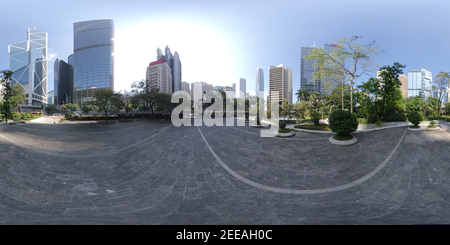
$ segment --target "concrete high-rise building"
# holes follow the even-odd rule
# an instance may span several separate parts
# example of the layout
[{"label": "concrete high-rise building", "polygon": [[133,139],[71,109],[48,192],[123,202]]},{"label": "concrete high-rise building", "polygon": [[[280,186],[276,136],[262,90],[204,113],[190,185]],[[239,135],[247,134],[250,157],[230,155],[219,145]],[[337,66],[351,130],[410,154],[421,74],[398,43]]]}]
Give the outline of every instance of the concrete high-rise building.
[{"label": "concrete high-rise building", "polygon": [[408,96],[408,77],[405,75],[403,74],[398,77],[400,78],[398,78],[401,84],[400,86],[400,90],[402,91],[403,98],[407,98]]},{"label": "concrete high-rise building", "polygon": [[54,98],[55,96],[54,103],[56,105],[61,105],[71,103],[73,103],[73,90],[74,86],[73,79],[73,67],[62,60],[57,58],[54,63]]},{"label": "concrete high-rise building", "polygon": [[9,68],[13,73],[11,80],[11,86],[19,85],[23,87],[26,94],[26,100],[20,105],[21,111],[27,111],[43,109],[45,104],[47,103],[47,85],[48,81],[47,74],[48,70],[47,49],[47,33],[33,29],[28,29],[27,37],[27,41],[16,43],[8,46],[9,58]]},{"label": "concrete high-rise building", "polygon": [[182,82],[181,89],[181,90],[186,92],[190,94],[190,84],[186,82]]},{"label": "concrete high-rise building", "polygon": [[432,79],[432,74],[429,70],[423,69],[419,71],[415,70],[411,71],[408,72],[408,97],[414,96],[420,96],[423,100],[427,100],[431,95]]},{"label": "concrete high-rise building", "polygon": [[292,68],[283,67],[283,63],[278,66],[269,66],[269,98],[271,102],[272,100],[271,93],[277,91],[279,94],[279,103],[281,104],[284,99],[288,99],[288,103],[292,103],[292,97],[293,99],[292,90]]},{"label": "concrete high-rise building", "polygon": [[256,83],[255,90],[256,96],[259,96],[259,92],[261,91],[264,92],[264,75],[263,70],[260,66],[258,69],[257,67],[256,79]]},{"label": "concrete high-rise building", "polygon": [[73,55],[69,56],[69,64],[73,66],[74,70],[74,87],[73,102],[82,106],[83,102],[87,101],[93,98],[95,92],[102,90],[107,90],[114,91],[114,29],[113,20],[106,19],[104,20],[93,20],[74,23],[74,51]]},{"label": "concrete high-rise building", "polygon": [[159,60],[151,63],[147,68],[146,76],[147,86],[147,91],[149,92],[155,89],[161,93],[165,93],[171,95],[172,95],[172,75],[171,70],[167,62],[163,60]]},{"label": "concrete high-rise building", "polygon": [[242,93],[245,98],[246,90],[246,79],[242,78],[240,78],[238,91],[236,92],[236,96],[237,98],[241,98],[240,92],[242,92]]}]

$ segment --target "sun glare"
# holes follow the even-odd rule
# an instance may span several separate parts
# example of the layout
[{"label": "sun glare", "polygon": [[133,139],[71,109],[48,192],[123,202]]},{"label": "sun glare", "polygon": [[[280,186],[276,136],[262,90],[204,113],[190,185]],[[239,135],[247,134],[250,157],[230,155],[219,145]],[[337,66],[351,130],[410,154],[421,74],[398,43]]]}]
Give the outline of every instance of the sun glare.
[{"label": "sun glare", "polygon": [[150,62],[156,61],[156,48],[160,47],[164,55],[166,44],[174,55],[176,50],[179,55],[182,66],[182,80],[189,83],[198,82],[206,82],[214,85],[231,86],[232,82],[232,75],[231,45],[227,37],[225,37],[218,32],[204,27],[190,24],[167,22],[151,22],[116,28],[115,41],[115,90],[130,90],[130,84],[134,81],[139,81],[145,78],[146,69]]}]

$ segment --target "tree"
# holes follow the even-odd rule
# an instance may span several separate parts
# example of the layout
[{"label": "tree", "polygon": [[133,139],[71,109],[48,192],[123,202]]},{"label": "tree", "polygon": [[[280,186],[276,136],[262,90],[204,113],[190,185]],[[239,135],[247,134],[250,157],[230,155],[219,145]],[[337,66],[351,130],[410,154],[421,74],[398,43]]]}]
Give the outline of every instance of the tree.
[{"label": "tree", "polygon": [[297,101],[303,100],[307,101],[309,100],[310,92],[305,89],[299,89],[295,95],[297,95]]},{"label": "tree", "polygon": [[18,109],[19,105],[24,103],[26,96],[25,91],[23,87],[19,85],[15,85],[12,89],[11,105],[12,109]]},{"label": "tree", "polygon": [[438,120],[440,116],[440,110],[442,106],[441,105],[444,98],[445,95],[446,97],[446,91],[450,81],[450,74],[447,72],[441,72],[443,71],[439,72],[437,76],[433,79],[434,89],[436,91],[438,98]]},{"label": "tree", "polygon": [[280,114],[285,116],[286,120],[288,120],[290,119],[292,114],[293,114],[294,105],[290,103],[288,103],[288,99],[283,99],[282,104],[280,107]]},{"label": "tree", "polygon": [[128,113],[132,108],[132,99],[130,95],[125,95],[120,93],[120,92],[118,93],[114,93],[112,98],[112,102],[117,109],[120,110],[124,109],[125,111],[125,121],[127,121],[128,117]]},{"label": "tree", "polygon": [[325,82],[327,86],[334,81],[340,76],[342,77],[342,84],[344,84],[345,78],[348,76],[350,88],[350,113],[353,113],[353,85],[356,79],[365,74],[372,71],[377,65],[372,60],[372,56],[380,54],[383,52],[378,46],[376,46],[374,41],[366,45],[362,45],[356,42],[363,36],[354,36],[350,38],[344,37],[340,39],[336,40],[336,48],[330,50],[326,50],[322,48],[317,48],[307,55],[307,60],[315,59],[314,67],[318,70],[313,74],[313,80]]},{"label": "tree", "polygon": [[2,75],[0,75],[0,80],[1,84],[4,88],[3,92],[2,93],[3,97],[2,110],[3,117],[4,117],[6,122],[13,117],[12,112],[12,92],[11,83],[9,80],[12,76],[13,72],[9,70],[5,70],[1,71]]},{"label": "tree", "polygon": [[56,106],[53,104],[46,104],[46,112],[50,114],[50,115],[54,113],[56,110]]},{"label": "tree", "polygon": [[293,111],[295,116],[297,117],[297,121],[299,125],[300,123],[300,118],[305,118],[305,116],[309,114],[309,111],[312,105],[308,102],[304,100],[303,100],[299,103],[295,104]]},{"label": "tree", "polygon": [[83,112],[95,110],[96,111],[105,113],[105,121],[108,122],[108,118],[107,115],[109,110],[113,110],[116,109],[114,103],[112,103],[113,98],[114,96],[114,92],[109,90],[99,90],[101,91],[97,91],[94,95],[93,100],[89,101],[85,103],[86,107],[83,107]]},{"label": "tree", "polygon": [[146,80],[145,80],[138,81],[134,81],[131,86],[132,90],[131,91],[134,95],[139,94],[147,93],[147,82]]}]

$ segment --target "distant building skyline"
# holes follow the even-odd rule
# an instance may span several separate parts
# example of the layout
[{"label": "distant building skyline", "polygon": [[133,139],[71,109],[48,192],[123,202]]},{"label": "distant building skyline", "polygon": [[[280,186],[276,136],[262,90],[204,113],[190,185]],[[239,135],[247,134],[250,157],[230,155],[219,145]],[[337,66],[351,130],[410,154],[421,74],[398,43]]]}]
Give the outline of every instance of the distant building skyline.
[{"label": "distant building skyline", "polygon": [[170,48],[166,45],[165,49],[165,53],[163,56],[162,51],[158,46],[157,51],[157,60],[159,60],[163,59],[169,66],[171,70],[172,80],[172,93],[176,92],[181,90],[182,78],[182,67],[178,52],[176,50],[174,54],[170,51]]}]

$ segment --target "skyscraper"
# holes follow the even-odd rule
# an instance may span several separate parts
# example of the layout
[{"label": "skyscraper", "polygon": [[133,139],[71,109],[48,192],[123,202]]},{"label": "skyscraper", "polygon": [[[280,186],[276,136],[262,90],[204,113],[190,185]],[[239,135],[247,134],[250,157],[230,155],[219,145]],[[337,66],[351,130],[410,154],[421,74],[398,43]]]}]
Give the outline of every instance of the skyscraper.
[{"label": "skyscraper", "polygon": [[26,99],[21,106],[23,111],[28,111],[38,109],[43,109],[43,105],[47,103],[47,82],[48,84],[47,71],[48,64],[47,57],[47,33],[33,29],[28,29],[27,37],[27,41],[12,44],[8,46],[9,56],[9,70],[14,71],[11,80],[12,86],[19,85],[24,88],[26,95]]},{"label": "skyscraper", "polygon": [[73,86],[74,88],[73,81],[73,67],[62,60],[57,58],[54,63],[54,101],[55,105],[61,105],[71,103],[73,103]]},{"label": "skyscraper", "polygon": [[182,76],[182,68],[181,63],[178,52],[177,52],[173,55],[170,50],[171,49],[167,46],[166,46],[164,55],[163,56],[162,51],[158,46],[157,51],[157,60],[161,60],[161,59],[168,64],[171,70],[172,78],[172,93],[176,92],[181,90]]},{"label": "skyscraper", "polygon": [[171,70],[167,62],[163,60],[159,60],[151,63],[147,68],[146,77],[148,93],[149,92],[154,89],[158,90],[161,93],[165,93],[171,95],[172,93],[172,77]]},{"label": "skyscraper", "polygon": [[407,98],[408,96],[408,77],[405,75],[403,74],[398,77],[400,78],[398,78],[401,83],[400,88],[400,89],[402,92],[403,98]]},{"label": "skyscraper", "polygon": [[288,99],[288,103],[292,103],[292,68],[283,67],[283,63],[278,66],[269,66],[269,98],[272,102],[271,93],[277,91],[279,94],[279,103],[281,104],[284,99]]},{"label": "skyscraper", "polygon": [[256,80],[256,84],[255,89],[256,87],[255,93],[256,91],[256,96],[259,96],[259,92],[262,91],[264,92],[264,77],[263,70],[260,66],[259,68],[257,68]]},{"label": "skyscraper", "polygon": [[91,99],[98,90],[114,90],[114,27],[112,19],[94,20],[74,23],[74,51],[73,55],[69,56],[69,63],[74,67],[74,89],[73,102],[82,105],[84,101]]},{"label": "skyscraper", "polygon": [[[317,47],[302,47],[301,52],[301,71],[300,88],[305,90],[309,92],[317,92],[323,94],[331,94],[334,88],[338,87],[338,84],[342,82],[342,77],[334,77],[331,81],[327,82],[321,80],[317,81],[313,81],[313,77],[315,72],[319,69],[314,67],[317,61],[312,59],[308,61],[305,57],[312,52]],[[330,44],[326,43],[324,46],[324,50],[331,53],[336,49],[341,49],[342,46],[334,44]]]},{"label": "skyscraper", "polygon": [[236,93],[236,97],[239,98],[241,98],[240,92],[242,92],[242,93],[245,98],[246,90],[246,79],[242,78],[240,78],[239,85],[239,89]]},{"label": "skyscraper", "polygon": [[429,70],[423,69],[419,70],[421,71],[414,70],[408,72],[408,97],[414,96],[412,97],[418,96],[422,97],[423,100],[427,100],[431,95],[430,90],[431,90],[432,82],[432,74]]}]

